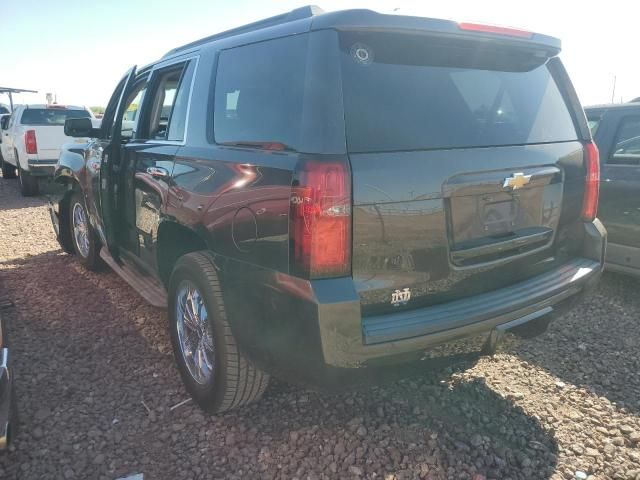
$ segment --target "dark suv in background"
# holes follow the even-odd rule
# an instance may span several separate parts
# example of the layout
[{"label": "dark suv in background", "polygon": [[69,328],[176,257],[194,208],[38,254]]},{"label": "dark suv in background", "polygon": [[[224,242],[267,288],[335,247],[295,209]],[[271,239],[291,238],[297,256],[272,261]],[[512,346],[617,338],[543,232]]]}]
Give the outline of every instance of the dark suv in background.
[{"label": "dark suv in background", "polygon": [[422,359],[425,368],[455,361],[471,353],[492,352],[504,331],[539,332],[599,278],[603,263],[605,231],[596,217],[599,180],[598,158],[584,114],[558,56],[559,40],[520,30],[355,10],[327,13],[306,7],[176,48],[154,64],[128,72],[115,90],[98,131],[85,118],[67,121],[67,134],[96,139],[63,152],[56,168],[56,179],[68,186],[64,195],[52,204],[52,217],[61,245],[91,269],[104,260],[155,306],[168,306],[171,336],[178,367],[188,390],[203,408],[219,413],[260,397],[271,374],[315,386],[349,382],[356,371],[375,371],[380,366]]},{"label": "dark suv in background", "polygon": [[600,216],[608,232],[608,241],[606,261],[606,269],[640,277],[640,103],[634,103],[594,106],[585,109],[594,140],[600,150],[602,184]]}]

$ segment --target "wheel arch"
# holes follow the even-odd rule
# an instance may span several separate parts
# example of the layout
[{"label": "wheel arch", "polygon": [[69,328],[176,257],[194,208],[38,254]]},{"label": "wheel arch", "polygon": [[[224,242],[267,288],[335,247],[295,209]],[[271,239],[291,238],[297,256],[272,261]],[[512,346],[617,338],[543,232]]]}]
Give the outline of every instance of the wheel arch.
[{"label": "wheel arch", "polygon": [[165,220],[159,224],[157,235],[157,246],[156,253],[157,257],[158,273],[165,286],[168,286],[171,273],[176,262],[180,257],[188,253],[209,249],[208,248],[206,241],[194,230],[172,220]]},{"label": "wheel arch", "polygon": [[65,183],[67,187],[58,200],[58,239],[64,251],[74,254],[73,240],[71,236],[70,212],[69,210],[71,198],[75,192],[81,191],[81,188],[78,182],[72,178],[68,178],[63,182],[59,183]]}]

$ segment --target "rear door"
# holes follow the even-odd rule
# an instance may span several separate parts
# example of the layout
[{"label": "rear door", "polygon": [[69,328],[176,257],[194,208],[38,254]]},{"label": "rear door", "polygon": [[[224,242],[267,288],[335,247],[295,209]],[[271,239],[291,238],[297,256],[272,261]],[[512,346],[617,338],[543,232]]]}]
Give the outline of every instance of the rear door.
[{"label": "rear door", "polygon": [[[163,64],[152,71],[149,85],[145,86],[144,100],[140,100],[143,104],[136,133],[123,147],[126,183],[123,190],[125,197],[122,219],[127,223],[123,227],[122,244],[137,257],[143,267],[152,272],[157,272],[157,252],[156,245],[158,228],[161,217],[166,208],[167,200],[176,153],[180,145],[184,144],[186,132],[186,121],[193,77],[197,59],[182,59],[169,64]],[[142,98],[142,84],[140,90],[130,95]],[[126,114],[134,111],[130,108]]]},{"label": "rear door", "polygon": [[[600,149],[602,176],[599,217],[603,220],[608,232],[609,243],[631,247],[640,248],[640,107],[634,111],[627,109],[611,109],[604,114],[600,121],[601,126],[595,133],[595,140]],[[640,268],[640,264],[635,267]]]},{"label": "rear door", "polygon": [[554,63],[534,50],[468,41],[441,41],[423,36],[394,33],[342,32],[340,36],[347,142],[353,178],[353,272],[365,315],[441,303],[499,288],[554,268],[571,256],[571,249],[563,243],[563,230],[579,219],[584,188],[583,145],[578,139],[574,121],[561,92],[559,74],[554,71]]}]

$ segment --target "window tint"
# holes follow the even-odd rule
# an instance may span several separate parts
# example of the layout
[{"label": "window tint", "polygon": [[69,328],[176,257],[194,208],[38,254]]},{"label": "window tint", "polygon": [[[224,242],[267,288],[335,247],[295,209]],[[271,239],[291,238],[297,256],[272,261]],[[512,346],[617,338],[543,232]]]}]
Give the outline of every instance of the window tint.
[{"label": "window tint", "polygon": [[146,90],[147,83],[145,78],[145,80],[138,81],[126,102],[127,105],[123,114],[121,130],[121,134],[122,138],[137,138],[137,127],[144,94]]},{"label": "window tint", "polygon": [[190,95],[192,82],[193,72],[195,68],[195,61],[191,61],[182,76],[179,89],[174,101],[173,110],[170,118],[168,136],[168,140],[174,140],[181,141],[184,137]]},{"label": "window tint", "polygon": [[32,126],[63,126],[67,118],[90,118],[91,116],[89,112],[85,110],[70,110],[63,108],[51,107],[46,109],[38,108],[29,108],[24,110],[21,119],[21,124]]},{"label": "window tint", "polygon": [[608,163],[623,164],[630,164],[635,165],[640,164],[640,117],[628,117],[623,119],[617,134],[615,146]]},{"label": "window tint", "polygon": [[350,151],[380,151],[524,144],[575,140],[577,136],[572,119],[555,81],[541,59],[529,54],[501,47],[479,49],[471,44],[440,43],[418,36],[382,33],[366,34],[344,32],[340,39],[347,140]]},{"label": "window tint", "polygon": [[299,35],[236,48],[221,52],[219,59],[215,87],[214,134],[216,143],[237,143],[269,148],[286,148],[297,149],[299,142],[306,60],[307,35]]},{"label": "window tint", "polygon": [[151,114],[150,125],[150,138],[160,140],[183,140],[188,102],[191,85],[191,79],[193,74],[194,62],[190,62],[187,69],[184,64],[172,66],[158,72],[158,76]]},{"label": "window tint", "polygon": [[590,130],[592,137],[595,136],[596,133],[600,124],[600,118],[589,118],[588,121],[588,126]]}]

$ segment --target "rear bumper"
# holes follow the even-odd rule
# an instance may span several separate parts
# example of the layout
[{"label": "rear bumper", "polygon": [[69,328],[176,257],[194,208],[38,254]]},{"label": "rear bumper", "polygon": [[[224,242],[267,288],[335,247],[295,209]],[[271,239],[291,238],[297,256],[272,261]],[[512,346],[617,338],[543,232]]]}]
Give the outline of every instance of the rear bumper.
[{"label": "rear bumper", "polygon": [[599,221],[585,224],[583,257],[573,259],[560,268],[500,290],[441,305],[376,317],[362,317],[359,296],[351,278],[344,278],[308,281],[284,274],[251,268],[246,264],[231,265],[225,259],[220,262],[225,294],[225,304],[232,329],[241,349],[262,369],[291,381],[314,385],[331,386],[350,383],[356,371],[375,371],[379,366],[406,365],[421,359],[422,370],[433,365],[451,364],[482,352],[491,352],[504,331],[509,330],[516,332],[543,331],[550,320],[571,308],[583,292],[595,286],[603,269],[606,233]]},{"label": "rear bumper", "polygon": [[623,274],[640,277],[640,247],[635,247],[617,244],[609,243],[607,247],[607,253],[605,266],[606,270]]},{"label": "rear bumper", "polygon": [[29,173],[34,176],[53,176],[57,159],[28,159],[27,161],[28,169]]}]

